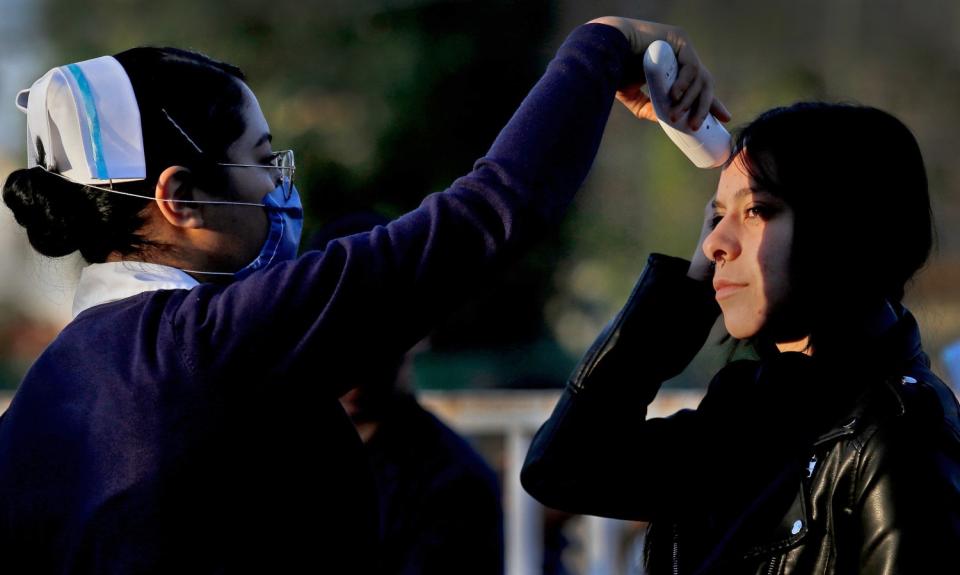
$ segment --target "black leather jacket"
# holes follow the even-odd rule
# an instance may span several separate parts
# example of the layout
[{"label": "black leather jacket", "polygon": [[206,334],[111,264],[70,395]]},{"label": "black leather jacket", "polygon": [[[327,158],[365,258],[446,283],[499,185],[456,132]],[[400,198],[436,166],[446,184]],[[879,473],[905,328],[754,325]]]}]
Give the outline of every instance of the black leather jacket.
[{"label": "black leather jacket", "polygon": [[686,278],[687,261],[653,255],[625,307],[594,344],[575,371],[551,417],[536,434],[520,477],[526,490],[545,505],[572,512],[651,522],[647,543],[649,573],[911,573],[957,573],[960,554],[960,410],[953,394],[929,369],[913,316],[897,305],[884,309],[883,332],[843,364],[824,362],[799,353],[771,353],[759,361],[733,361],[715,376],[697,410],[683,410],[665,418],[646,418],[646,411],[663,381],[680,372],[701,347],[718,313],[710,287]]}]

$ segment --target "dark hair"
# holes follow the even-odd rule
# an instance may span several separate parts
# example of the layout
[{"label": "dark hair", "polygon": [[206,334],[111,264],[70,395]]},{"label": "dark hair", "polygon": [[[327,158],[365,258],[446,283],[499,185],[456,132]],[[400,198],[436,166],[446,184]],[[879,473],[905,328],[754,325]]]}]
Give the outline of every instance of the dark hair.
[{"label": "dark hair", "polygon": [[802,317],[814,349],[842,341],[830,341],[849,336],[867,316],[885,302],[899,303],[909,280],[925,264],[932,247],[934,232],[925,168],[917,140],[902,122],[884,111],[860,105],[819,103],[799,103],[765,112],[739,132],[734,142],[734,156],[743,151],[744,167],[757,187],[782,198],[793,208],[795,219],[792,253],[792,289],[799,306],[793,313]]},{"label": "dark hair", "polygon": [[[125,255],[142,250],[152,244],[138,232],[144,224],[144,211],[150,204],[158,177],[168,166],[179,165],[190,168],[194,183],[214,193],[226,191],[224,176],[215,164],[225,159],[227,149],[246,130],[242,114],[244,103],[241,82],[246,78],[238,68],[190,51],[173,48],[138,47],[114,55],[129,76],[136,96],[141,118],[146,160],[147,180],[113,185],[116,190],[144,196],[143,200],[100,190],[68,181],[39,167],[13,171],[3,186],[3,200],[12,211],[18,223],[25,227],[31,244],[39,252],[52,258],[78,251],[90,263],[103,262],[113,251]],[[45,151],[38,145],[41,165]]]}]

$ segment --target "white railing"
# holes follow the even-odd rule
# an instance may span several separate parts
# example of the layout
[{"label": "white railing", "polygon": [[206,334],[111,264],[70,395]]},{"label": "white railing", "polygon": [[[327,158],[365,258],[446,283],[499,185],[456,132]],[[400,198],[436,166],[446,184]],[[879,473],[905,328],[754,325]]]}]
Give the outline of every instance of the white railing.
[{"label": "white railing", "polygon": [[[494,435],[503,437],[505,447],[503,477],[507,575],[537,575],[541,574],[542,542],[543,508],[520,487],[519,474],[532,436],[549,415],[559,396],[559,391],[505,390],[485,390],[481,391],[429,391],[418,394],[421,403],[449,425],[465,436]],[[620,537],[626,526],[625,522],[589,516],[584,540],[584,575],[612,575],[626,572],[619,546]],[[686,407],[696,407],[702,392],[683,392],[663,390],[647,412],[650,417],[664,416]]]}]

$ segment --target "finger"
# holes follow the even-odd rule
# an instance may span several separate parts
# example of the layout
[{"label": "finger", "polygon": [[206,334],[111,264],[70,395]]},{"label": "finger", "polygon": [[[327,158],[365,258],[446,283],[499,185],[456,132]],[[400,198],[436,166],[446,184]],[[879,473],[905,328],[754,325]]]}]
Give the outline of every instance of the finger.
[{"label": "finger", "polygon": [[618,100],[629,110],[631,114],[636,115],[638,107],[636,103],[636,98],[631,96],[631,95],[622,91],[618,91],[616,95],[617,100]]},{"label": "finger", "polygon": [[701,68],[701,63],[695,51],[689,43],[683,42],[677,49],[676,54],[676,58],[678,66],[678,76],[675,85],[679,84],[679,90],[673,94],[673,100],[679,100],[695,79],[700,74]]},{"label": "finger", "polygon": [[636,115],[638,118],[655,122],[659,120],[654,109],[652,102],[647,97],[647,100],[640,108]]},{"label": "finger", "polygon": [[679,63],[680,68],[676,78],[669,92],[671,100],[675,102],[679,101],[698,75],[699,70],[697,66],[692,64],[683,65]]},{"label": "finger", "polygon": [[642,119],[656,119],[649,97],[642,89],[642,85],[638,84],[627,87],[617,92],[616,96],[619,101],[635,116]]},{"label": "finger", "polygon": [[714,99],[712,87],[710,83],[705,81],[694,108],[688,118],[688,125],[694,130],[699,129],[710,110],[711,105]]},{"label": "finger", "polygon": [[656,121],[657,120],[657,116],[651,101],[645,95],[644,98],[632,100],[628,102],[623,102],[629,111],[636,117],[640,119]]},{"label": "finger", "polygon": [[645,96],[642,89],[643,85],[642,83],[635,83],[618,90],[616,96],[618,100],[625,103]]},{"label": "finger", "polygon": [[702,75],[698,75],[683,95],[683,98],[671,108],[671,117],[674,121],[689,110],[700,95],[704,87],[704,79]]},{"label": "finger", "polygon": [[724,105],[719,99],[715,97],[710,108],[710,112],[719,120],[723,122],[729,122],[732,118],[732,114],[728,111]]}]

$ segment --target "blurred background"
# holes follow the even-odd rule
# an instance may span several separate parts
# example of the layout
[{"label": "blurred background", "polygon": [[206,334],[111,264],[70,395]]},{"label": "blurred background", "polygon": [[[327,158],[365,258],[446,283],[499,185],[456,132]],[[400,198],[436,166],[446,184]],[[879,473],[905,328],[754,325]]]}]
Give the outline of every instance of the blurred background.
[{"label": "blurred background", "polygon": [[[737,126],[771,107],[805,99],[860,102],[892,111],[914,130],[926,158],[939,237],[937,251],[906,300],[919,320],[937,371],[949,379],[942,357],[949,344],[960,338],[960,198],[960,164],[955,160],[960,139],[960,3],[950,0],[820,0],[650,1],[490,0],[213,1],[169,0],[0,0],[0,178],[24,164],[25,119],[13,105],[14,95],[52,67],[146,44],[188,47],[242,67],[259,99],[278,147],[296,149],[296,180],[307,210],[306,239],[325,223],[357,210],[373,210],[391,218],[417,206],[426,194],[443,189],[482,155],[571,29],[595,16],[615,14],[673,23],[688,30]],[[510,485],[515,471],[511,457],[546,414],[575,361],[622,304],[651,250],[686,257],[695,249],[704,204],[716,186],[718,172],[696,170],[655,124],[636,121],[616,105],[596,164],[563,227],[438,329],[414,361],[412,381],[426,402],[469,436],[502,476],[511,514],[509,530],[508,563],[513,573],[539,571],[539,516]],[[55,260],[35,257],[7,209],[0,210],[0,387],[10,396],[26,369],[69,318],[73,289],[82,262],[73,256]],[[604,568],[595,541],[629,541],[633,529],[574,523],[561,532],[556,572],[630,571],[629,549],[617,543],[618,564]],[[728,353],[719,327],[701,356],[667,390],[696,395]],[[877,230],[876,250],[911,229]]]}]

